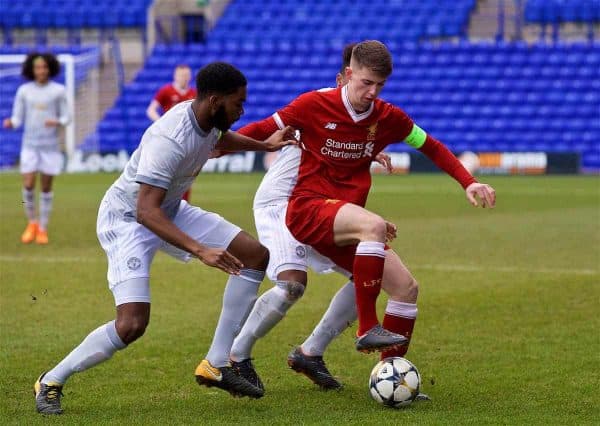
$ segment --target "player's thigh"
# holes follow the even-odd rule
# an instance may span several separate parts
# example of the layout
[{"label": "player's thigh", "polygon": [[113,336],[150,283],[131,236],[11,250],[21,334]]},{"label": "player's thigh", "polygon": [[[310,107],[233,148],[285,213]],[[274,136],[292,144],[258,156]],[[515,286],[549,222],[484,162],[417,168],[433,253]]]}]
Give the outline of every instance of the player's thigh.
[{"label": "player's thigh", "polygon": [[392,300],[401,301],[411,303],[415,303],[418,293],[418,287],[416,281],[408,269],[403,263],[398,255],[393,250],[389,249],[386,253],[382,283],[382,287]]},{"label": "player's thigh", "polygon": [[268,251],[253,237],[219,215],[215,213],[203,210],[199,207],[190,205],[186,202],[182,201],[178,212],[174,219],[174,223],[184,232],[200,243],[209,247],[224,248],[239,259],[246,267],[251,268],[265,269],[268,261]]},{"label": "player's thigh", "polygon": [[[269,263],[267,269],[267,275],[271,280],[282,279],[288,279],[305,283],[306,279],[307,263],[309,259],[310,248],[296,240],[289,231],[285,223],[286,210],[287,204],[281,204],[254,209],[254,214],[256,227],[260,243],[268,249],[269,253]],[[293,278],[278,278],[283,273],[288,271],[295,271]],[[304,279],[301,281],[297,281],[298,276]],[[284,274],[287,276],[291,274]]]},{"label": "player's thigh", "polygon": [[385,241],[385,222],[380,216],[352,203],[346,203],[338,210],[333,224],[334,240],[335,243],[342,246],[352,244],[356,244],[361,241]]},{"label": "player's thigh", "polygon": [[108,259],[108,269],[107,278],[111,289],[120,283],[138,279],[149,279],[151,263],[155,254],[162,242],[156,235],[132,219],[123,217],[122,212],[118,207],[118,203],[111,204],[110,196],[105,196],[99,210],[97,224],[97,235],[102,247],[105,251]]},{"label": "player's thigh", "polygon": [[60,151],[56,150],[40,150],[40,160],[39,164],[38,169],[42,174],[49,176],[55,176],[59,175],[63,167],[64,160],[64,156]]}]

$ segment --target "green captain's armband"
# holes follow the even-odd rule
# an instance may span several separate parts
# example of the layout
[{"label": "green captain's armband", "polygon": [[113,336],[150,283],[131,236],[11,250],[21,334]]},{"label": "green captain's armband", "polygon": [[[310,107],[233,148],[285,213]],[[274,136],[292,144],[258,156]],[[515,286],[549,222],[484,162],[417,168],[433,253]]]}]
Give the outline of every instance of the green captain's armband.
[{"label": "green captain's armband", "polygon": [[406,137],[405,142],[409,145],[416,149],[421,148],[425,142],[427,135],[425,131],[415,124],[414,123],[410,134]]}]

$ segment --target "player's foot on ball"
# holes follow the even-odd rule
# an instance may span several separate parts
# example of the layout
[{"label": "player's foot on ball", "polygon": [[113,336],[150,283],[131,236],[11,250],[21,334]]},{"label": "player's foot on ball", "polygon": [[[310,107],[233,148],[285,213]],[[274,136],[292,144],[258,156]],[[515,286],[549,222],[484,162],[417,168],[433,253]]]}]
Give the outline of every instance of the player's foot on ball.
[{"label": "player's foot on ball", "polygon": [[48,244],[49,240],[48,239],[48,234],[46,230],[41,230],[43,229],[38,228],[35,239],[35,243],[39,245],[44,245]]},{"label": "player's foot on ball", "polygon": [[204,359],[197,367],[195,371],[196,380],[199,385],[210,387],[217,387],[226,391],[235,397],[240,397],[247,396],[253,398],[259,398],[264,395],[264,391],[252,384],[242,377],[237,374],[233,367],[229,366],[221,367],[213,367],[208,360]]},{"label": "player's foot on ball", "polygon": [[333,377],[326,366],[322,356],[310,356],[306,355],[302,352],[301,347],[295,347],[290,353],[287,360],[289,367],[295,371],[304,375],[321,388],[325,390],[339,389],[342,388],[342,384]]},{"label": "player's foot on ball", "polygon": [[367,353],[375,351],[384,351],[398,346],[402,346],[408,343],[408,339],[401,335],[385,330],[379,323],[364,334],[356,338],[356,348],[358,351]]},{"label": "player's foot on ball", "polygon": [[238,375],[242,377],[256,387],[264,391],[264,386],[256,371],[251,358],[237,362],[232,360],[231,361],[231,365]]},{"label": "player's foot on ball", "polygon": [[38,226],[37,222],[29,222],[24,231],[21,237],[21,242],[25,244],[28,244],[34,241],[35,238],[38,230]]},{"label": "player's foot on ball", "polygon": [[423,393],[419,392],[415,398],[415,401],[431,401],[431,398],[427,395]]},{"label": "player's foot on ball", "polygon": [[34,392],[36,403],[36,408],[39,413],[44,414],[53,414],[57,415],[63,413],[60,399],[62,395],[62,390],[63,386],[57,383],[47,383],[49,384],[40,383],[46,373],[42,373],[35,383],[34,386]]}]

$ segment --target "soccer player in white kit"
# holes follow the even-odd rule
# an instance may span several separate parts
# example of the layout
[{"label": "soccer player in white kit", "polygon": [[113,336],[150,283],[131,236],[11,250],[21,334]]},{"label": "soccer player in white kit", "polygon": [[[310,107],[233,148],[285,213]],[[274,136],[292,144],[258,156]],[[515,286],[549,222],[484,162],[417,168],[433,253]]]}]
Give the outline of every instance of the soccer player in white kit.
[{"label": "soccer player in white kit", "polygon": [[[255,370],[251,360],[251,350],[258,339],[265,336],[284,316],[291,306],[301,298],[307,284],[307,267],[318,273],[337,272],[350,279],[351,273],[338,267],[329,259],[294,238],[285,224],[286,211],[289,197],[296,183],[302,150],[295,146],[287,146],[282,149],[266,173],[255,195],[253,207],[256,227],[260,242],[269,249],[270,257],[267,275],[276,285],[259,297],[252,311],[234,342],[231,352],[232,365],[250,382],[262,388],[262,383]],[[350,280],[336,294],[323,318],[303,344],[293,349],[288,357],[288,365],[296,371],[305,375],[322,389],[338,389],[342,384],[334,378],[326,367],[323,357],[326,347],[356,319],[356,311],[354,283]],[[342,68],[335,78],[338,86],[346,84],[344,70],[349,65],[354,44],[348,44],[342,54]],[[391,159],[388,155],[381,153],[374,159],[388,170],[392,171]],[[255,129],[250,126],[240,129],[241,133],[254,133]]]},{"label": "soccer player in white kit", "polygon": [[220,387],[235,396],[261,397],[265,392],[238,375],[228,362],[232,342],[253,305],[268,262],[268,250],[247,233],[218,215],[190,205],[180,197],[189,188],[214,149],[235,150],[277,150],[295,141],[283,140],[292,134],[289,128],[277,131],[263,143],[227,130],[241,116],[246,98],[246,79],[240,71],[225,62],[215,62],[202,68],[196,78],[198,97],[194,100],[180,103],[149,127],[121,175],[106,192],[98,212],[97,231],[99,240],[108,257],[108,280],[117,308],[116,319],[100,326],[86,337],[84,341],[51,370],[41,375],[35,384],[36,406],[39,412],[47,414],[62,414],[60,398],[63,385],[73,373],[83,371],[109,359],[116,351],[121,350],[143,335],[150,317],[150,298],[149,273],[153,256],[160,249],[185,261],[193,255],[206,264],[230,274],[224,293],[222,311],[209,352],[195,370],[196,379],[200,385]]},{"label": "soccer player in white kit", "polygon": [[[22,76],[29,81],[18,88],[15,98],[11,117],[3,121],[3,128],[17,128],[24,124],[24,131],[20,156],[20,171],[23,177],[22,197],[28,222],[27,226],[21,237],[21,241],[26,244],[34,241],[38,244],[48,244],[47,227],[53,201],[52,185],[54,176],[59,174],[63,165],[63,155],[60,150],[58,139],[58,127],[66,125],[71,120],[64,86],[51,80],[60,72],[59,62],[53,54],[30,53],[22,65]],[[39,202],[39,221],[36,215],[36,210],[34,193],[37,173],[40,173],[41,187]]]}]

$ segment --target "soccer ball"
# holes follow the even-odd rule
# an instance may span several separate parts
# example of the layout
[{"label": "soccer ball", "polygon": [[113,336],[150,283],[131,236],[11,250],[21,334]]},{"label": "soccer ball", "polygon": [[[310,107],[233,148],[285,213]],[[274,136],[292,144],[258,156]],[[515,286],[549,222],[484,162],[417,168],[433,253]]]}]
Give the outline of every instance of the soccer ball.
[{"label": "soccer ball", "polygon": [[411,362],[404,358],[398,357],[390,357],[382,360],[374,367],[370,375],[369,386],[370,393],[373,399],[382,404],[389,407],[399,408],[411,404],[419,393],[421,382],[421,378],[417,369]]}]

